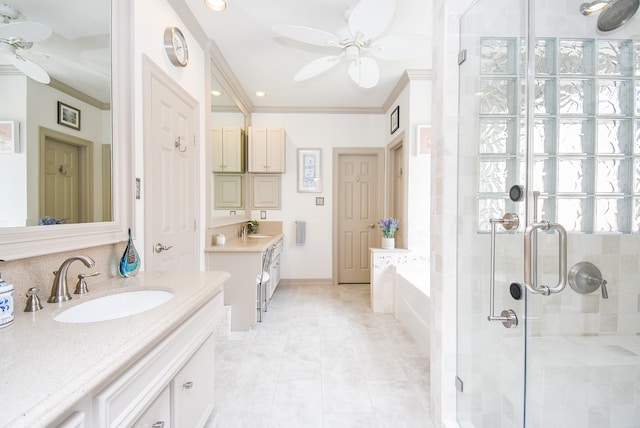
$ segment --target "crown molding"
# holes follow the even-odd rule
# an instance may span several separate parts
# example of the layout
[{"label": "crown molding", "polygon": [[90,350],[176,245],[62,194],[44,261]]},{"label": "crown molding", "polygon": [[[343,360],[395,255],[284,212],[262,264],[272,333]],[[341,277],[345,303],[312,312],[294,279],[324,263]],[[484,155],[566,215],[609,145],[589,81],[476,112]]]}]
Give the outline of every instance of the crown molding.
[{"label": "crown molding", "polygon": [[432,80],[433,72],[431,69],[411,69],[405,71],[400,78],[396,85],[390,93],[385,102],[381,108],[384,112],[388,111],[395,102],[405,88],[411,81],[426,80]]}]

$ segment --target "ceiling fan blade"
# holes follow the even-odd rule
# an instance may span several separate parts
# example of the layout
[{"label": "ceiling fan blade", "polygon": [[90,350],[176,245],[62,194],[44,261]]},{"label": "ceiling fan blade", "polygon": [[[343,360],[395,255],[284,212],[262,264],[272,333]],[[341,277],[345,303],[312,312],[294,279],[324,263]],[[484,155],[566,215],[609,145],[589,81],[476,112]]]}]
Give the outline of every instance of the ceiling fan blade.
[{"label": "ceiling fan blade", "polygon": [[375,41],[368,49],[371,54],[376,57],[385,60],[401,60],[408,59],[420,55],[426,51],[429,38],[425,36],[413,34],[395,34],[383,37]]},{"label": "ceiling fan blade", "polygon": [[27,76],[32,79],[38,82],[45,84],[50,84],[50,78],[47,72],[41,67],[35,63],[22,57],[18,55],[7,54],[5,57],[10,63]]},{"label": "ceiling fan blade", "polygon": [[348,73],[351,78],[359,87],[366,88],[371,88],[377,85],[379,78],[379,68],[375,60],[365,57],[361,57],[351,62],[348,69]]},{"label": "ceiling fan blade", "polygon": [[339,54],[341,55],[336,55],[323,57],[315,60],[311,62],[298,71],[298,73],[293,77],[295,82],[302,81],[318,75],[330,69],[339,63],[341,58],[342,58],[343,54]]},{"label": "ceiling fan blade", "polygon": [[276,25],[272,27],[273,31],[280,35],[294,40],[313,45],[322,46],[337,46],[340,41],[334,34],[321,30],[308,27],[292,25]]},{"label": "ceiling fan blade", "polygon": [[38,42],[47,39],[51,34],[51,29],[47,25],[36,22],[17,22],[0,25],[0,39],[10,40],[16,39],[28,42]]},{"label": "ceiling fan blade", "polygon": [[348,26],[351,33],[354,37],[358,37],[358,34],[362,34],[367,40],[373,39],[381,34],[386,30],[394,16],[396,7],[396,0],[361,0],[354,8],[349,17]]}]

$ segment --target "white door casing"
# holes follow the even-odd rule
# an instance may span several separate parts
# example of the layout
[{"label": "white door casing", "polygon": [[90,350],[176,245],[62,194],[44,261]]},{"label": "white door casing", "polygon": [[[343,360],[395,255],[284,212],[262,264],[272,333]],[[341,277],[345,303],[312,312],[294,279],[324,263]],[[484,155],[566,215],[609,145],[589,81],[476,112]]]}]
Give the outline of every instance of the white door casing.
[{"label": "white door casing", "polygon": [[182,271],[199,270],[199,258],[197,254],[197,201],[196,197],[197,183],[197,154],[198,146],[196,142],[198,110],[198,103],[166,75],[147,59],[145,64],[145,112],[150,112],[145,115],[145,186],[145,269],[150,271],[155,270],[178,270]]}]

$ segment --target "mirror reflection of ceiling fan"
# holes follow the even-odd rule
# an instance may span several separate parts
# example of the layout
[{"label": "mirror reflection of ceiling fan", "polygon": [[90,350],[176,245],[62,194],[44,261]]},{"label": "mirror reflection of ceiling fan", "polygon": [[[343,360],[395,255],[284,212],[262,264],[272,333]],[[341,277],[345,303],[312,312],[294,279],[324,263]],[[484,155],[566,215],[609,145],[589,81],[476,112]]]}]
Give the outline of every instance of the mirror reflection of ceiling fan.
[{"label": "mirror reflection of ceiling fan", "polygon": [[15,21],[20,17],[20,13],[11,6],[4,4],[0,4],[0,54],[11,64],[27,76],[38,82],[46,84],[50,83],[50,78],[47,72],[37,64],[19,54],[21,50],[27,50],[31,48],[35,42],[39,42],[48,38],[51,34],[51,30],[47,25],[35,22],[25,21]]},{"label": "mirror reflection of ceiling fan", "polygon": [[380,75],[379,67],[375,59],[370,56],[383,60],[401,60],[415,57],[424,47],[428,37],[415,34],[393,34],[380,37],[391,23],[396,9],[396,0],[361,0],[353,9],[346,12],[347,25],[334,34],[321,30],[297,25],[275,25],[272,30],[280,35],[293,40],[316,46],[334,47],[340,49],[340,53],[319,58],[304,66],[294,77],[294,81],[302,81],[316,76],[334,67],[345,57],[349,60],[348,75],[360,88],[371,88],[377,85]]}]

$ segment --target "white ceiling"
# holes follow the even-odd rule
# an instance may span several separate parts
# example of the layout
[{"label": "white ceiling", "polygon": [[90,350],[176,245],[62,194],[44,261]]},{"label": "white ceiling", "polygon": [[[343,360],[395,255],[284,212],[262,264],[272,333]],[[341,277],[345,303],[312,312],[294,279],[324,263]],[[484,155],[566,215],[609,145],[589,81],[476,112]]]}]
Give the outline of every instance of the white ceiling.
[{"label": "white ceiling", "polygon": [[[214,42],[256,111],[276,110],[297,111],[364,111],[381,108],[400,79],[405,70],[425,70],[431,68],[431,0],[397,0],[396,13],[388,29],[384,34],[419,34],[427,37],[424,48],[416,52],[415,58],[408,61],[391,61],[377,60],[380,70],[380,82],[376,87],[369,89],[359,88],[347,75],[347,60],[327,72],[303,82],[294,82],[293,77],[303,66],[315,59],[340,52],[336,48],[313,46],[283,38],[273,33],[272,26],[278,24],[289,24],[310,27],[334,33],[346,23],[344,15],[348,8],[356,5],[358,0],[228,0],[228,8],[222,12],[214,12],[206,7],[203,0],[183,0],[188,7],[208,38]],[[255,96],[254,91],[264,91],[268,95],[262,98]]]}]

